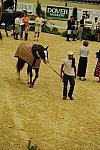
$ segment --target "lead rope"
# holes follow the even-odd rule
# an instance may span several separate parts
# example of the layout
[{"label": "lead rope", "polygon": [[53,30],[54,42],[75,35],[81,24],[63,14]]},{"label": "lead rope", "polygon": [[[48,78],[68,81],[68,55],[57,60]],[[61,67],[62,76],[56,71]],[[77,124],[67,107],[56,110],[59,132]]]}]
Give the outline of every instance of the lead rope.
[{"label": "lead rope", "polygon": [[[61,78],[60,74],[54,69],[50,63],[50,62],[46,64],[51,70],[52,70]],[[49,65],[48,66],[48,64],[49,64]]]}]

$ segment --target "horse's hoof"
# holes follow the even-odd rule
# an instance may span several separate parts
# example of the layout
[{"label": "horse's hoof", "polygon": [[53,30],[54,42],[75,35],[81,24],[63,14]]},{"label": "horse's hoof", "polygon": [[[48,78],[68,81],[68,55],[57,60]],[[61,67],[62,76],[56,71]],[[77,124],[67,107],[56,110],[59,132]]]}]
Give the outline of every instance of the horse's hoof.
[{"label": "horse's hoof", "polygon": [[29,88],[33,88],[33,86],[34,85],[30,84]]}]

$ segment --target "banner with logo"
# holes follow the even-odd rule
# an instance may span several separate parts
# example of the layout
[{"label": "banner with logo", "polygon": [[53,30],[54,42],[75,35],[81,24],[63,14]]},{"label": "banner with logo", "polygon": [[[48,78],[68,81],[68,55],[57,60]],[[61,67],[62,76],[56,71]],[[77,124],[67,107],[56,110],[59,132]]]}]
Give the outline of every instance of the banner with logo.
[{"label": "banner with logo", "polygon": [[46,9],[46,16],[47,18],[51,18],[58,19],[67,20],[69,15],[69,8],[56,6],[47,6]]}]

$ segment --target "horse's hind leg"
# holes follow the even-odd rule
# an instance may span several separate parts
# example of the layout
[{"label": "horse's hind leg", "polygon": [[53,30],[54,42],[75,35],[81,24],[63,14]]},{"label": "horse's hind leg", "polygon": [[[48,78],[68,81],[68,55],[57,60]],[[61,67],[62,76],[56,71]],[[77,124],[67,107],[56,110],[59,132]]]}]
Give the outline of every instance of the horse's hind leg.
[{"label": "horse's hind leg", "polygon": [[20,58],[18,58],[17,65],[16,66],[17,70],[18,80],[20,79],[20,72],[24,66],[25,62],[25,61]]},{"label": "horse's hind leg", "polygon": [[37,78],[38,78],[39,68],[35,68],[35,77],[32,83],[32,87],[33,86]]}]

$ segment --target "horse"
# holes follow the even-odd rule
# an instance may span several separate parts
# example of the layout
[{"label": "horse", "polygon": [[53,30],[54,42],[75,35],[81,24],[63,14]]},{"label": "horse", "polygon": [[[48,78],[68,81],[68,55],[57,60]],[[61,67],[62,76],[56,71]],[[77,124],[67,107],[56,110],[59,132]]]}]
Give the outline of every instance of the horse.
[{"label": "horse", "polygon": [[9,36],[7,31],[10,24],[10,27],[12,24],[13,28],[12,26],[13,32],[13,36],[14,34],[15,23],[15,19],[18,15],[20,13],[16,11],[17,4],[17,0],[4,0],[6,1],[2,0],[1,0],[0,15],[0,26],[1,28],[1,24],[4,23],[5,25],[5,27],[4,27],[7,37]]},{"label": "horse", "polygon": [[[48,46],[46,48],[41,45],[35,44],[33,45],[29,43],[24,42],[22,43],[21,43],[17,49],[17,50],[14,57],[17,57],[18,59],[16,67],[17,69],[18,79],[20,79],[20,72],[23,68],[26,62],[28,64],[27,71],[28,83],[30,88],[32,88],[35,82],[38,77],[39,73],[39,67],[41,62],[41,58],[45,64],[48,63],[48,50],[47,52]],[[35,77],[32,82],[32,69],[36,70],[35,71]]]},{"label": "horse", "polygon": [[21,11],[17,11],[13,12],[10,13],[8,12],[3,12],[0,20],[0,27],[3,22],[5,24],[4,28],[6,33],[6,36],[9,37],[7,30],[8,30],[9,26],[12,26],[13,33],[12,34],[14,37],[15,33],[15,18],[20,17],[18,16],[23,16],[24,13]]}]

